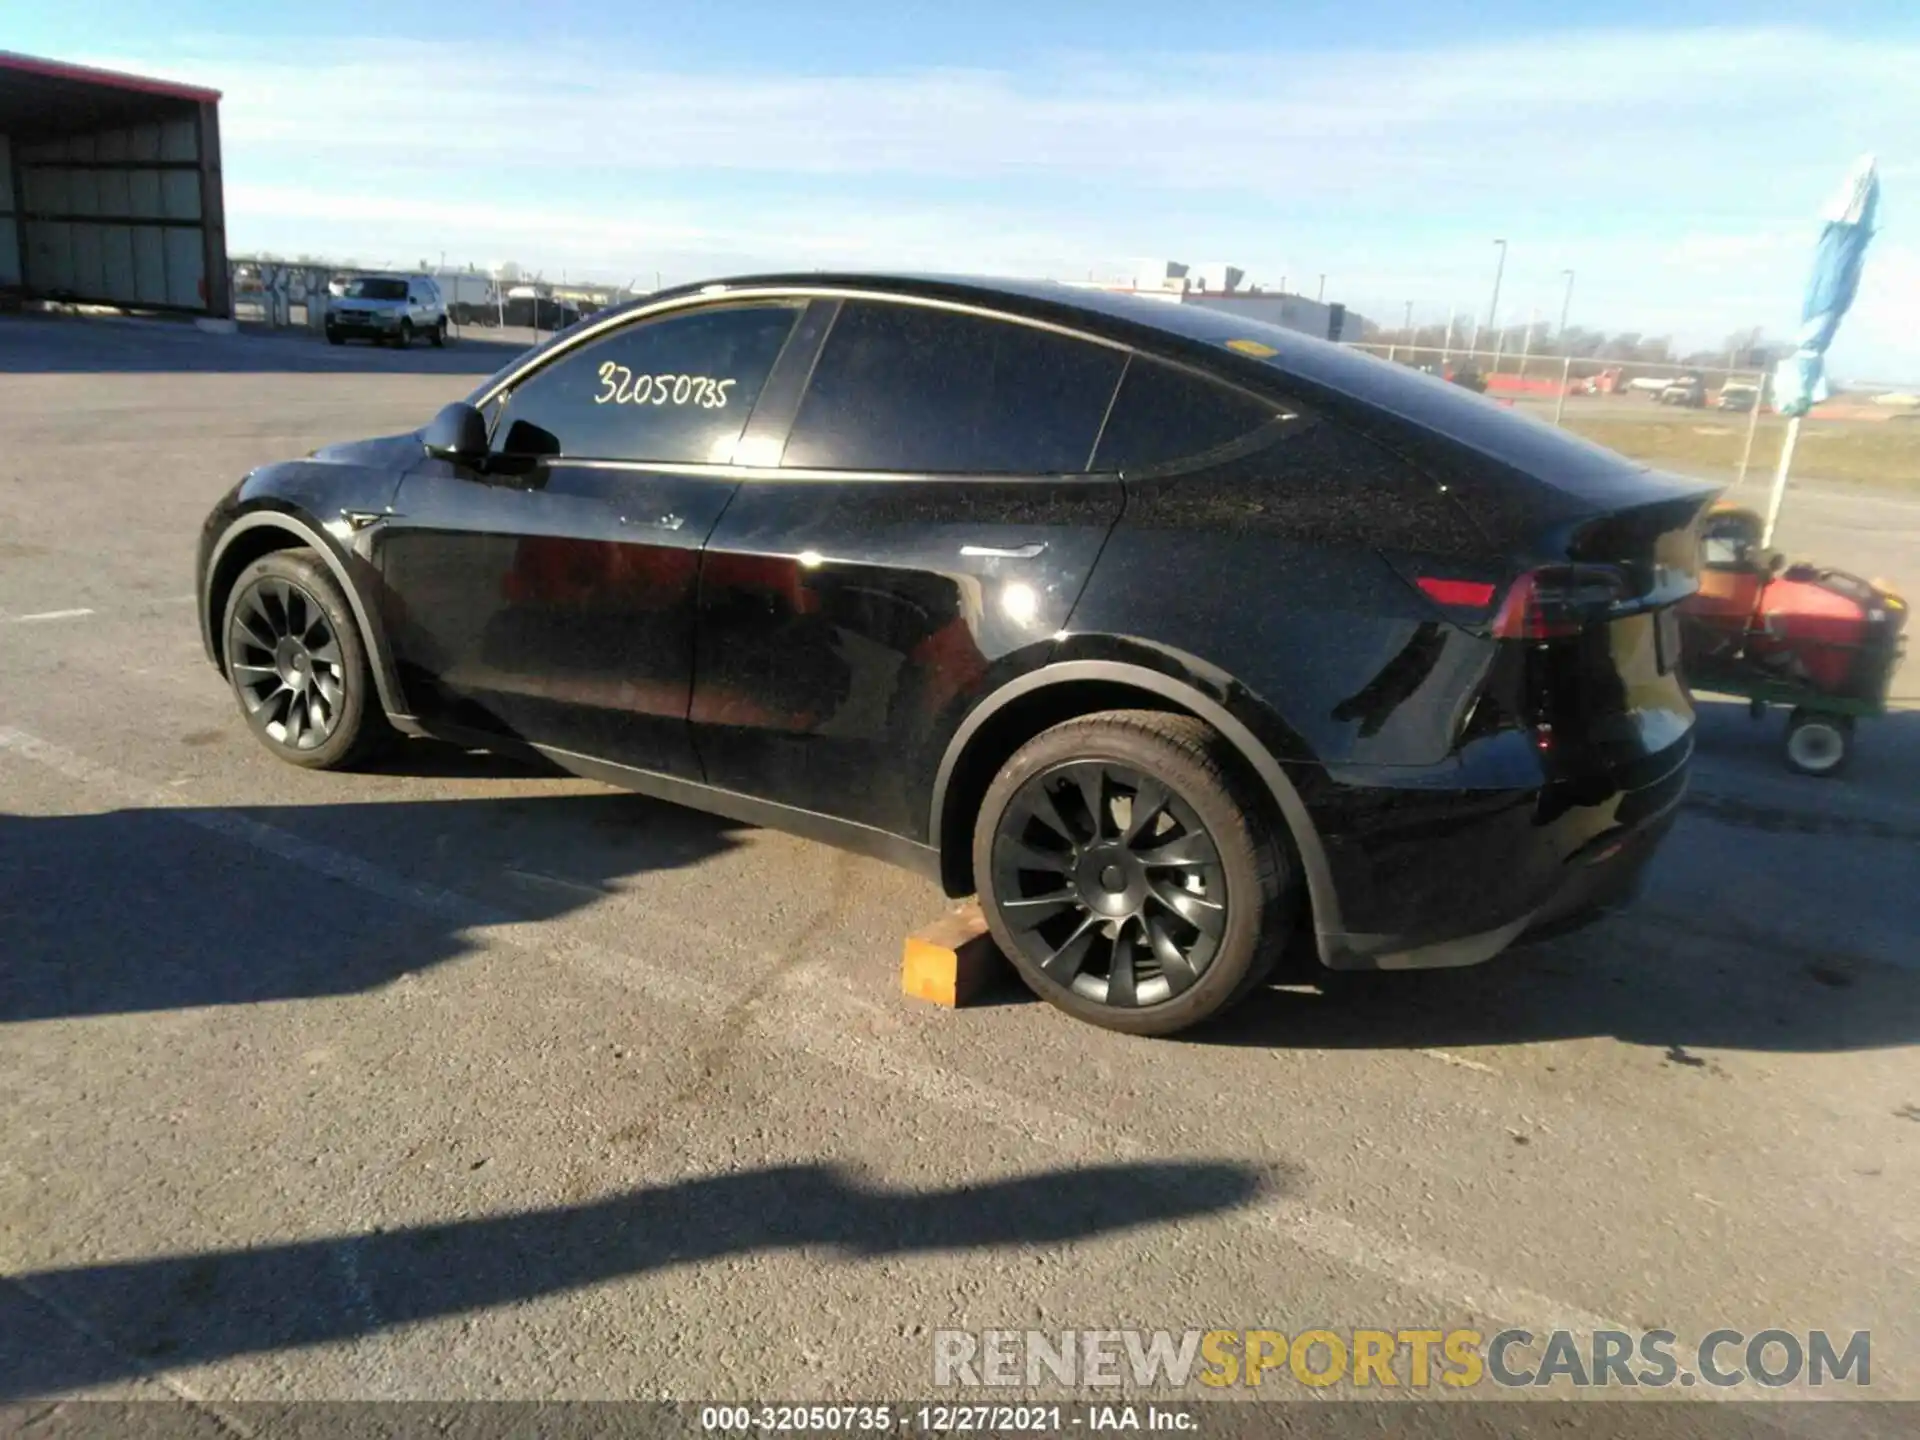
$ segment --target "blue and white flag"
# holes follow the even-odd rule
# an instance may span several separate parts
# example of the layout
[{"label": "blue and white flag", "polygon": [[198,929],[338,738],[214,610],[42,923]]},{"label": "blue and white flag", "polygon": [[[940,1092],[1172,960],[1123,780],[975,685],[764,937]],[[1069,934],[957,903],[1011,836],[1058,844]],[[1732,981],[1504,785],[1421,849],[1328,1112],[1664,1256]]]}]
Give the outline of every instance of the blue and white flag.
[{"label": "blue and white flag", "polygon": [[1815,261],[1802,308],[1802,325],[1796,337],[1796,352],[1779,362],[1774,377],[1774,403],[1779,413],[1799,418],[1831,395],[1825,371],[1825,355],[1857,292],[1865,251],[1873,233],[1879,202],[1879,183],[1873,156],[1858,161],[1840,191],[1821,213],[1825,222],[1816,250]]}]

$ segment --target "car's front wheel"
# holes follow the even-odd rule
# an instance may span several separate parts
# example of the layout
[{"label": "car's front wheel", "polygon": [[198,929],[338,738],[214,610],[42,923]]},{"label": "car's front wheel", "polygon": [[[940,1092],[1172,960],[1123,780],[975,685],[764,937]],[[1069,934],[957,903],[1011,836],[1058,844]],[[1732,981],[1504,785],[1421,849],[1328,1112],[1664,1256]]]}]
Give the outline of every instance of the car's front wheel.
[{"label": "car's front wheel", "polygon": [[326,565],[309,549],[289,549],[268,554],[242,571],[229,597],[224,618],[225,659],[231,685],[253,733],[275,756],[306,769],[338,769],[367,760],[391,734],[375,691],[370,660],[348,599]]},{"label": "car's front wheel", "polygon": [[414,329],[411,321],[407,319],[402,319],[395,338],[396,346],[404,350],[412,347],[414,336]]},{"label": "car's front wheel", "polygon": [[1074,1016],[1109,1029],[1142,1035],[1167,1035],[1198,1024],[1240,999],[1268,973],[1284,947],[1296,898],[1287,853],[1264,802],[1236,773],[1218,733],[1192,717],[1144,711],[1112,711],[1072,720],[1042,733],[1017,752],[990,785],[977,818],[973,854],[982,910],[995,940],[1036,994]]},{"label": "car's front wheel", "polygon": [[447,344],[449,329],[447,320],[443,318],[435,325],[431,339],[432,345],[436,348],[442,348]]}]

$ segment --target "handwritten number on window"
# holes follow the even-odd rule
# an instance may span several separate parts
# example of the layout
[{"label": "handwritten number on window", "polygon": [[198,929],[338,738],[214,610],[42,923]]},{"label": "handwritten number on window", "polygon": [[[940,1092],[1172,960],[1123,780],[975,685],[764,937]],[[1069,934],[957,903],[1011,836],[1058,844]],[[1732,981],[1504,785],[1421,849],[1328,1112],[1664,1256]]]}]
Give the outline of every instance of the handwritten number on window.
[{"label": "handwritten number on window", "polygon": [[736,378],[716,379],[685,374],[635,375],[626,367],[610,361],[602,364],[598,371],[602,391],[593,398],[595,404],[696,406],[709,409],[726,408],[730,388],[738,383]]}]

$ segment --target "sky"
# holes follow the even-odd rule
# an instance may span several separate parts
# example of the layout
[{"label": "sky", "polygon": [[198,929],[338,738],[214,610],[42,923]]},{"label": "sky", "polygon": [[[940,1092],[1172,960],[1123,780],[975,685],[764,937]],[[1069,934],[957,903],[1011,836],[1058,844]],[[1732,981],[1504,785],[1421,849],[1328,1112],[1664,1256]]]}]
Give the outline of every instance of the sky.
[{"label": "sky", "polygon": [[1905,198],[1920,189],[1920,7],[1907,0],[1817,6],[1616,0],[1600,5],[1438,0],[1102,0],[1098,3],[716,0],[393,0],[267,5],[190,0],[0,0],[0,47],[219,88],[230,252],[314,253],[364,263],[516,263],[547,275],[653,285],[770,268],[862,267],[1119,279],[1146,257],[1237,264],[1258,282],[1337,300],[1386,325],[1488,313],[1500,238],[1507,240],[1500,320],[1557,322],[1572,269],[1571,324],[1673,337],[1685,349],[1712,347],[1747,325],[1792,334],[1822,207],[1861,153],[1878,155],[1885,194],[1859,298],[1831,353],[1834,372],[1855,379],[1920,380],[1920,246]]}]

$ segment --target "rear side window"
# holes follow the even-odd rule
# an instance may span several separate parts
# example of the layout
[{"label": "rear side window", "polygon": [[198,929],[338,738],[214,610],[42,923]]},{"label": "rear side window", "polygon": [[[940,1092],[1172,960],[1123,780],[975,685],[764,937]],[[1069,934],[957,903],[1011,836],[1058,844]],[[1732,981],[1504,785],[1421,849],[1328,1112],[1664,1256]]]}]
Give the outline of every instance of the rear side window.
[{"label": "rear side window", "polygon": [[633,324],[559,358],[512,389],[494,429],[496,449],[516,454],[677,463],[726,463],[800,310],[797,303],[711,307]]},{"label": "rear side window", "polygon": [[1121,352],[1030,326],[935,308],[883,302],[846,302],[825,343],[783,454],[786,467],[1011,475],[1085,472],[1125,360]]},{"label": "rear side window", "polygon": [[1274,420],[1284,408],[1276,402],[1259,400],[1205,377],[1144,357],[1136,357],[1127,371],[1102,436],[1094,468],[1101,471],[1134,472],[1171,465],[1229,445]]}]

